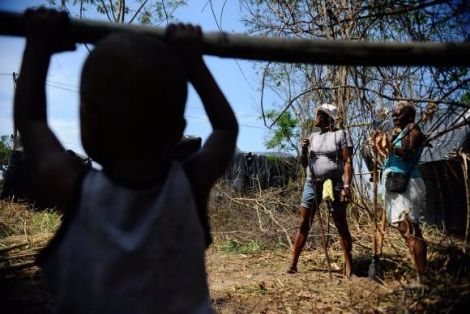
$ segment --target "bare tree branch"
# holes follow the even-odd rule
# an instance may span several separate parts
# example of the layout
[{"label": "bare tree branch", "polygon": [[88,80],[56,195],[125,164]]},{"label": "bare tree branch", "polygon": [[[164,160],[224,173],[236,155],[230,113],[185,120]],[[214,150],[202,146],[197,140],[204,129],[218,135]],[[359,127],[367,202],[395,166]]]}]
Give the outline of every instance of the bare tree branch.
[{"label": "bare tree branch", "polygon": [[131,18],[128,22],[128,24],[131,24],[141,11],[148,1],[149,0],[144,0],[146,1],[143,1],[139,7]]},{"label": "bare tree branch", "polygon": [[104,0],[100,0],[100,1],[102,4],[102,6],[107,17],[109,21],[115,21],[115,19],[113,20],[109,14],[108,10],[104,2]]}]

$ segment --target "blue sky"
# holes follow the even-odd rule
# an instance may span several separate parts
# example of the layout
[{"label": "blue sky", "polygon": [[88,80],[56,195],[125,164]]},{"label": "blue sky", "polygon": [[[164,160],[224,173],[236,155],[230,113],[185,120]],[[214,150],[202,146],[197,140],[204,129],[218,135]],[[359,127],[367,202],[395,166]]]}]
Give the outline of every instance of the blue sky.
[{"label": "blue sky", "polygon": [[[260,79],[255,73],[253,62],[213,57],[205,57],[206,62],[219,85],[234,109],[240,125],[240,131],[237,146],[243,151],[265,151],[263,143],[267,134],[267,130],[259,118],[259,96],[258,88]],[[88,52],[81,44],[74,52],[58,54],[53,57],[47,79],[47,94],[49,123],[65,147],[83,153],[79,135],[78,98],[78,91],[80,71]],[[12,72],[19,72],[24,43],[22,38],[0,36],[0,135],[12,133],[12,119],[13,89]],[[188,5],[180,8],[175,12],[175,16],[182,22],[202,25],[203,31],[219,31],[206,0],[188,0]],[[200,136],[205,139],[211,131],[210,126],[200,101],[195,91],[191,87],[185,114],[188,125],[184,134]],[[222,29],[228,32],[243,32],[243,27],[239,20],[241,15],[238,0],[228,0],[223,12]],[[17,1],[0,0],[0,10],[21,12],[27,7],[45,3],[45,1],[17,0]],[[215,12],[220,12],[223,1],[213,1]]]}]

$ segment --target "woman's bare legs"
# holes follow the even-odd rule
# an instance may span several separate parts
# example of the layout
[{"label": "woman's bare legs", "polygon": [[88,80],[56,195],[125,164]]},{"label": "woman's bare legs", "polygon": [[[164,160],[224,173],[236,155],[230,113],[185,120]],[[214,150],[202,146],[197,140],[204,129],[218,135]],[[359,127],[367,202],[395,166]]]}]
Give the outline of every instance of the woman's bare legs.
[{"label": "woman's bare legs", "polygon": [[345,208],[341,208],[333,212],[332,216],[339,235],[341,244],[343,248],[344,252],[345,265],[344,274],[349,279],[353,273],[352,261],[352,257],[351,253],[352,249],[352,240],[347,221],[346,216],[346,212]]},{"label": "woman's bare legs", "polygon": [[399,221],[399,230],[407,245],[414,260],[415,267],[417,272],[418,278],[421,282],[421,279],[426,272],[427,268],[427,246],[424,240],[420,229],[419,224],[408,221],[410,220]]},{"label": "woman's bare legs", "polygon": [[315,210],[311,210],[305,207],[301,206],[300,207],[301,222],[299,227],[295,236],[293,248],[292,253],[292,258],[291,263],[286,273],[297,273],[297,265],[299,257],[304,246],[307,240],[308,234],[310,230],[313,220],[315,214]]}]

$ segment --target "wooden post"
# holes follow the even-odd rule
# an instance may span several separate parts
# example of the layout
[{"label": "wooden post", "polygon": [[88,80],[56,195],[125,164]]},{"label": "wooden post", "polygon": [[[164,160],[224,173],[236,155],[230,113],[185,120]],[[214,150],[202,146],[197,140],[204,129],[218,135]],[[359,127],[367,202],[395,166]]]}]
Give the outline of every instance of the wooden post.
[{"label": "wooden post", "polygon": [[318,212],[319,222],[322,238],[322,242],[324,250],[326,260],[327,264],[327,269],[329,274],[329,278],[330,280],[332,279],[331,264],[330,257],[329,259],[328,249],[325,236],[323,225],[323,220],[321,214],[320,206],[318,206]]},{"label": "wooden post", "polygon": [[381,219],[379,237],[378,246],[378,250],[377,254],[381,256],[383,252],[383,246],[385,233],[386,223],[386,209],[384,208],[382,208],[380,212],[381,212]]},{"label": "wooden post", "polygon": [[373,149],[373,175],[372,196],[372,207],[374,228],[373,237],[373,253],[375,257],[378,253],[378,241],[377,236],[378,230],[377,221],[376,217],[377,217],[377,168],[377,162],[378,154],[376,146],[374,146]]},{"label": "wooden post", "polygon": [[[409,43],[389,42],[376,42],[345,40],[320,40],[256,37],[239,34],[231,34],[223,32],[203,33],[203,53],[220,57],[295,63],[382,66],[400,65],[405,66],[423,66],[427,65],[442,66],[470,66],[470,42],[463,43],[449,42],[444,43],[430,42],[413,42]],[[136,32],[149,34],[164,40],[165,36],[165,29],[140,25],[123,24],[86,20],[71,19],[70,28],[70,36],[78,43],[95,43],[105,36],[112,32]],[[0,11],[0,35],[25,36],[24,22],[21,14]]]},{"label": "wooden post", "polygon": [[468,158],[467,154],[461,151],[460,155],[462,159],[462,167],[464,179],[466,195],[466,205],[467,213],[466,226],[464,243],[463,248],[463,252],[466,253],[468,244],[470,230],[470,184],[468,174],[468,162],[467,158]]}]

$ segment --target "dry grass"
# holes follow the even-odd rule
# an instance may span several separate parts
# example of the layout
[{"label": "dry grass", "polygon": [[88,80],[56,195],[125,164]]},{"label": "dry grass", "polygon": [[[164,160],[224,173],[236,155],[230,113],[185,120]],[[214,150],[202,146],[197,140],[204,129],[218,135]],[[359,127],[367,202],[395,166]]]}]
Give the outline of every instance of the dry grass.
[{"label": "dry grass", "polygon": [[40,249],[44,247],[60,223],[60,215],[51,210],[34,211],[29,204],[11,202],[2,200],[0,204],[0,295],[4,298],[0,305],[0,312],[5,313],[51,313],[51,303],[43,283],[39,270],[35,264],[35,259]]},{"label": "dry grass", "polygon": [[[274,189],[237,197],[226,191],[224,187],[218,186],[214,191],[210,210],[215,242],[208,254],[208,269],[214,305],[218,312],[227,313],[257,312],[261,313],[282,312],[384,312],[388,313],[413,312],[457,312],[470,304],[470,256],[462,251],[462,241],[442,234],[439,230],[428,225],[423,225],[423,233],[428,245],[429,285],[419,286],[415,284],[415,274],[411,257],[398,231],[390,226],[386,228],[381,262],[384,268],[384,284],[378,284],[368,278],[367,273],[372,257],[372,237],[373,223],[367,210],[353,205],[348,210],[348,220],[353,239],[353,253],[355,276],[352,281],[345,280],[340,274],[342,266],[342,251],[334,225],[325,208],[321,209],[324,225],[329,224],[327,235],[329,246],[329,255],[332,262],[333,280],[329,279],[320,233],[319,221],[316,217],[306,246],[300,258],[299,273],[295,275],[285,274],[290,258],[290,245],[299,222],[297,209],[302,185],[294,183],[283,189]],[[250,252],[249,248],[257,248]]]},{"label": "dry grass", "polygon": [[[340,273],[342,262],[342,251],[337,238],[336,230],[328,216],[326,210],[322,209],[324,224],[330,223],[327,234],[334,278],[329,280],[317,219],[315,221],[299,264],[299,273],[294,275],[284,274],[290,259],[290,245],[299,221],[297,209],[301,191],[301,184],[292,183],[285,188],[235,196],[222,186],[217,186],[212,193],[210,211],[214,243],[207,252],[207,266],[213,306],[219,313],[290,313],[317,312],[386,313],[418,312],[456,312],[469,305],[470,289],[470,256],[462,253],[462,242],[457,239],[443,235],[436,229],[425,225],[423,232],[428,243],[429,275],[432,284],[425,286],[413,286],[414,276],[413,265],[402,238],[397,231],[389,227],[386,231],[382,261],[385,273],[385,283],[379,284],[366,277],[372,254],[372,222],[367,211],[356,206],[350,206],[348,218],[353,239],[353,256],[356,276],[350,281],[344,279]],[[32,261],[39,248],[44,246],[60,222],[60,216],[52,211],[34,212],[26,205],[0,201],[0,250],[19,244],[20,247],[1,253],[0,269],[17,264],[24,264]],[[50,313],[50,304],[37,268],[26,265],[24,269],[0,272],[0,295],[6,296],[7,302],[0,304],[0,313]]]},{"label": "dry grass", "polygon": [[2,200],[4,201],[0,201],[0,217],[2,218],[0,221],[0,239],[3,239],[14,236],[27,236],[38,235],[40,234],[46,236],[54,233],[60,223],[60,215],[52,209],[39,211],[34,211],[31,206],[25,203],[18,203]]}]

